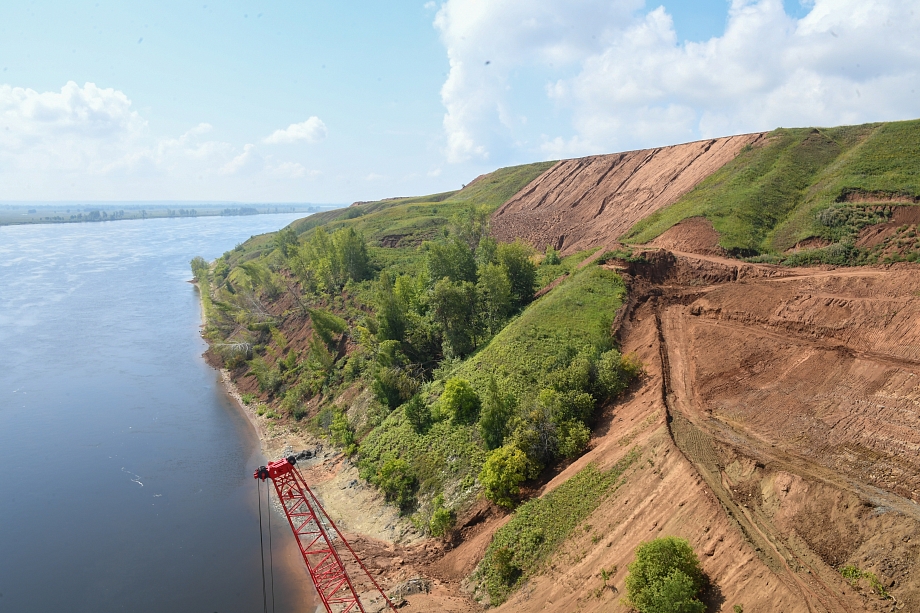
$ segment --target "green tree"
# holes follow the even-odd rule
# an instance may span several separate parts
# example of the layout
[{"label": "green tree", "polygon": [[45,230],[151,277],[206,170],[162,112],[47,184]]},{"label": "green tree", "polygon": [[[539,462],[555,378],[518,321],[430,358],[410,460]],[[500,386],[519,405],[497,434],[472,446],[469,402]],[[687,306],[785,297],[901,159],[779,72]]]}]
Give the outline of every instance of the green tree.
[{"label": "green tree", "polygon": [[445,350],[454,356],[462,357],[472,352],[476,345],[476,328],[475,324],[476,308],[476,289],[472,283],[465,281],[457,283],[451,281],[446,277],[436,282],[430,296],[430,304],[434,321],[441,327],[446,346]]},{"label": "green tree", "polygon": [[296,233],[290,226],[276,233],[274,240],[275,248],[279,250],[284,257],[289,257],[296,252],[298,245],[298,237]]},{"label": "green tree", "polygon": [[532,301],[536,284],[536,268],[530,258],[533,250],[519,239],[512,243],[499,243],[496,252],[497,261],[504,270],[509,280],[511,288],[512,303],[515,308],[521,308]]},{"label": "green tree", "polygon": [[348,280],[360,281],[369,277],[371,271],[366,242],[361,234],[350,227],[339,230],[332,235],[332,240],[338,265],[337,280],[339,287],[343,286]]},{"label": "green tree", "polygon": [[510,314],[512,309],[511,285],[504,268],[496,264],[491,263],[480,267],[479,278],[476,288],[477,297],[479,301],[479,320],[490,335],[498,332]]},{"label": "green tree", "polygon": [[444,536],[453,527],[454,521],[454,515],[452,511],[444,506],[444,499],[443,494],[438,494],[434,499],[432,503],[433,510],[429,523],[429,529],[432,535],[438,537]]},{"label": "green tree", "polygon": [[377,339],[381,341],[393,340],[402,342],[405,337],[408,320],[407,316],[408,306],[397,294],[394,290],[394,284],[390,275],[384,271],[380,276],[376,284],[376,293],[375,297],[377,306],[376,317],[378,326]]},{"label": "green tree", "polygon": [[443,412],[451,417],[454,422],[468,424],[474,422],[479,414],[480,406],[480,399],[470,384],[465,380],[457,378],[451,378],[446,382],[444,391],[439,400]]},{"label": "green tree", "polygon": [[456,283],[463,282],[475,283],[477,270],[474,253],[464,241],[457,237],[450,237],[443,241],[431,242],[426,242],[425,247],[427,251],[427,270],[430,283],[435,283],[442,279],[447,278]]},{"label": "green tree", "polygon": [[590,437],[590,430],[583,422],[576,420],[568,420],[560,423],[558,427],[558,454],[567,458],[574,458],[580,455],[587,447]]},{"label": "green tree", "polygon": [[479,476],[479,480],[483,487],[486,498],[499,505],[508,508],[513,508],[516,498],[520,492],[519,485],[525,481],[528,470],[528,460],[524,452],[514,445],[505,445],[490,452]]},{"label": "green tree", "polygon": [[514,397],[509,394],[503,394],[500,390],[494,376],[490,376],[488,385],[484,396],[479,424],[480,434],[488,450],[492,450],[501,446],[509,432],[509,425],[517,404]]},{"label": "green tree", "polygon": [[209,264],[202,256],[196,256],[191,260],[190,264],[195,280],[199,282],[208,278]]},{"label": "green tree", "polygon": [[629,566],[629,574],[626,579],[627,599],[640,613],[703,613],[706,607],[698,598],[705,580],[698,558],[687,540],[671,536],[660,538],[641,544],[636,551],[636,558]]},{"label": "green tree", "polygon": [[330,432],[332,440],[337,444],[344,447],[347,455],[352,455],[356,450],[356,438],[354,429],[349,422],[347,416],[344,411],[339,410],[334,413],[330,427]]},{"label": "green tree", "polygon": [[308,309],[314,332],[326,345],[331,350],[335,349],[336,343],[334,335],[343,333],[347,328],[347,322],[342,318],[322,309],[316,308]]},{"label": "green tree", "polygon": [[427,428],[431,420],[431,411],[420,395],[416,395],[411,398],[403,406],[406,417],[416,432],[421,433]]},{"label": "green tree", "polygon": [[452,220],[452,233],[466,244],[471,252],[475,252],[483,238],[488,235],[489,229],[489,211],[487,207],[483,206],[475,206],[462,209],[455,214]]}]

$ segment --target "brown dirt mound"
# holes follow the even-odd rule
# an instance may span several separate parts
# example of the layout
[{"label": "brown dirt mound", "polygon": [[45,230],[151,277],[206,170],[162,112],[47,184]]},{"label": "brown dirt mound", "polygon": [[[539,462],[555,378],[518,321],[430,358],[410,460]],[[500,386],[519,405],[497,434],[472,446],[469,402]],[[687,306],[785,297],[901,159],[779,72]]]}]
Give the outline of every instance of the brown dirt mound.
[{"label": "brown dirt mound", "polygon": [[826,247],[830,245],[832,241],[818,237],[810,237],[796,243],[794,246],[786,250],[785,253],[790,254],[802,251]]},{"label": "brown dirt mound", "polygon": [[673,226],[649,244],[649,246],[677,251],[723,256],[729,255],[719,245],[720,236],[708,219],[701,217],[693,217],[684,220]]},{"label": "brown dirt mound", "polygon": [[533,181],[496,211],[492,219],[492,233],[497,239],[508,241],[521,238],[541,249],[550,244],[566,254],[593,247],[611,245],[636,222],[652,213],[673,203],[704,179],[735,157],[744,146],[756,143],[765,137],[759,133],[707,140],[673,146],[562,161]]}]

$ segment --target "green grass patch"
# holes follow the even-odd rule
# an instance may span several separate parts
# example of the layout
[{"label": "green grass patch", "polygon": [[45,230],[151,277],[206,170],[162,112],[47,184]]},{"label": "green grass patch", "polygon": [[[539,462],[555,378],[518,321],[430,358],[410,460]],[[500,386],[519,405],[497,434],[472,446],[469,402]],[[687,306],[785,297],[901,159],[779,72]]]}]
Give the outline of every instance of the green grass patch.
[{"label": "green grass patch", "polygon": [[457,487],[464,489],[472,488],[476,477],[485,461],[486,451],[482,448],[475,425],[456,424],[449,421],[435,422],[425,433],[418,433],[406,418],[402,406],[388,415],[379,426],[369,433],[361,443],[359,449],[360,461],[359,466],[362,477],[373,482],[381,466],[389,459],[401,459],[408,463],[411,473],[417,479],[420,496],[432,496],[439,492]]},{"label": "green grass patch", "polygon": [[864,571],[853,565],[847,565],[840,568],[840,573],[851,585],[854,589],[859,587],[859,583],[861,579],[865,579],[868,584],[870,589],[882,599],[891,599],[890,594],[875,574],[869,571]]},{"label": "green grass patch", "polygon": [[492,607],[500,604],[529,576],[536,572],[566,538],[616,489],[618,481],[623,472],[641,456],[640,449],[633,449],[610,470],[600,471],[592,463],[542,498],[531,500],[519,507],[507,524],[497,531],[473,577],[485,585]]},{"label": "green grass patch", "polygon": [[559,264],[549,265],[541,264],[537,269],[537,288],[541,289],[562,275],[571,274],[577,270],[578,265],[598,250],[595,248],[578,252],[565,257],[561,259]]},{"label": "green grass patch", "polygon": [[516,319],[511,322],[480,351],[456,370],[453,375],[470,381],[480,395],[487,387],[489,377],[494,375],[502,390],[511,392],[521,399],[547,386],[548,375],[561,365],[567,365],[572,355],[602,342],[616,310],[622,303],[626,290],[622,280],[615,272],[592,265],[579,271],[532,304]]},{"label": "green grass patch", "polygon": [[409,198],[392,198],[379,201],[358,203],[347,208],[321,212],[294,222],[290,225],[299,235],[319,226],[325,226],[330,233],[342,227],[350,226],[363,233],[371,244],[383,244],[387,246],[412,247],[435,237],[447,224],[450,217],[460,208],[468,206],[484,206],[491,212],[552,166],[556,162],[543,162],[532,164],[503,168],[478,178],[462,190]]}]

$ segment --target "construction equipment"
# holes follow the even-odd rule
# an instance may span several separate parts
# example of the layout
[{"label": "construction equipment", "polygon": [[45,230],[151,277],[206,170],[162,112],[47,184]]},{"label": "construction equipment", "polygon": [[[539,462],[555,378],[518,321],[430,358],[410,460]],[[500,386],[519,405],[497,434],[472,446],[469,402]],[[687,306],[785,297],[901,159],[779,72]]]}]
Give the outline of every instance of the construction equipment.
[{"label": "construction equipment", "polygon": [[[289,456],[262,466],[254,472],[254,479],[271,480],[319,596],[328,613],[370,612],[383,610],[387,606],[395,612],[396,608],[385,594],[319,502],[296,467],[296,457]],[[364,576],[373,587],[358,593],[362,586],[353,579],[365,583]],[[346,564],[353,568],[351,576],[346,569]]]}]

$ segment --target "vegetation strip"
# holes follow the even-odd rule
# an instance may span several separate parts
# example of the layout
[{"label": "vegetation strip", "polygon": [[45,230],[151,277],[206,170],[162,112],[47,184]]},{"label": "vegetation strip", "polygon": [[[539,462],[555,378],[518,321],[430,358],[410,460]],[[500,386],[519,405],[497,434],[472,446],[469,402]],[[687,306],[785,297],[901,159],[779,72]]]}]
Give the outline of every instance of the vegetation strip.
[{"label": "vegetation strip", "polygon": [[614,492],[622,481],[618,481],[625,470],[641,456],[641,450],[635,447],[609,470],[600,472],[595,465],[590,464],[543,497],[526,502],[517,509],[509,522],[497,531],[473,577],[485,585],[492,607],[502,603],[528,577],[534,574],[568,536],[608,497]]}]

